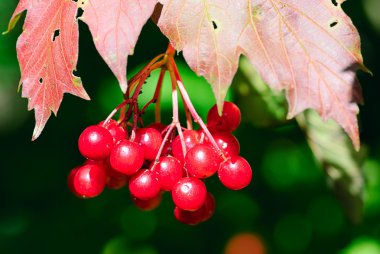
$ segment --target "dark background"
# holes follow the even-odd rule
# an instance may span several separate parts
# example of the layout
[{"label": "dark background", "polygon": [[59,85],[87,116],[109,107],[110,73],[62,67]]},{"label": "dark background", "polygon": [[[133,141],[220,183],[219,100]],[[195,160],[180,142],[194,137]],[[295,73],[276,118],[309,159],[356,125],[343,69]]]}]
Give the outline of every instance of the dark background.
[{"label": "dark background", "polygon": [[[252,184],[242,191],[235,192],[225,189],[215,177],[207,181],[208,189],[216,195],[217,211],[211,220],[196,227],[186,226],[176,221],[172,214],[173,207],[169,195],[165,195],[162,205],[153,212],[141,212],[132,206],[127,189],[116,191],[107,190],[99,197],[89,200],[81,200],[74,197],[67,188],[66,180],[70,169],[83,162],[77,148],[77,138],[85,127],[103,120],[121,99],[116,80],[95,49],[86,25],[80,22],[80,51],[78,72],[92,101],[88,102],[66,94],[56,119],[52,116],[38,141],[30,142],[34,123],[33,112],[27,112],[27,101],[16,91],[20,76],[15,49],[16,38],[21,31],[21,20],[12,34],[0,37],[0,253],[10,254],[41,253],[94,253],[111,254],[134,253],[222,253],[230,238],[245,232],[250,234],[254,247],[264,246],[268,253],[313,253],[380,254],[380,126],[378,110],[380,106],[379,66],[380,48],[380,4],[378,0],[350,0],[343,6],[359,30],[362,40],[362,50],[366,65],[375,75],[357,73],[363,88],[365,106],[361,107],[360,120],[362,141],[368,155],[363,167],[367,183],[364,193],[364,215],[362,223],[355,225],[349,222],[343,210],[331,191],[302,134],[294,121],[268,128],[260,128],[254,123],[245,119],[235,134],[240,142],[242,155],[251,163],[254,173]],[[150,20],[143,31],[135,50],[135,55],[129,58],[129,71],[135,70],[145,62],[166,49],[167,41]],[[180,64],[187,86],[197,108],[204,117],[209,107],[214,103],[211,91],[203,79],[197,78],[184,64]],[[0,1],[0,30],[4,32],[17,1]],[[170,119],[168,108],[164,102],[164,119]],[[231,93],[228,98],[238,100],[238,95]]]}]

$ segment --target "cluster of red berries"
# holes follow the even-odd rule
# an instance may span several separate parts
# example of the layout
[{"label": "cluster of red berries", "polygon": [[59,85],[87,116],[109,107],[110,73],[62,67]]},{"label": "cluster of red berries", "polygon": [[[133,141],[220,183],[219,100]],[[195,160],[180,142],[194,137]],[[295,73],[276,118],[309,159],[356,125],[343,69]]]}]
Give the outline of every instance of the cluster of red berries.
[{"label": "cluster of red berries", "polygon": [[[106,186],[111,189],[119,189],[128,184],[132,199],[136,206],[144,210],[151,210],[158,206],[161,200],[161,196],[164,191],[170,191],[175,205],[174,215],[177,220],[187,224],[197,224],[210,218],[215,210],[215,199],[207,190],[203,180],[217,173],[222,184],[231,189],[238,190],[248,186],[252,177],[251,167],[245,159],[239,156],[240,146],[236,138],[230,133],[239,126],[241,117],[239,108],[231,102],[224,102],[222,117],[218,115],[216,105],[211,108],[207,116],[207,128],[210,132],[214,140],[210,141],[210,135],[206,135],[204,129],[196,130],[185,129],[180,133],[162,124],[155,123],[143,128],[138,128],[128,134],[127,128],[111,119],[86,128],[79,137],[78,145],[80,152],[86,159],[84,164],[73,169],[69,175],[68,182],[71,191],[77,196],[83,198],[91,198],[100,194]],[[173,132],[168,135],[168,131]]]}]

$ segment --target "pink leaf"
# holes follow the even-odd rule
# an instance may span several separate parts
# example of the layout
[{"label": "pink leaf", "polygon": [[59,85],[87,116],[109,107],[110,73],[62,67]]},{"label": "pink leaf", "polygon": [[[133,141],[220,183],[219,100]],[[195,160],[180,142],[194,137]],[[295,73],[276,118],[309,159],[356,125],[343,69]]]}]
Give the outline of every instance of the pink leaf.
[{"label": "pink leaf", "polygon": [[161,0],[163,7],[158,24],[161,30],[170,40],[172,44],[177,50],[182,51],[185,58],[190,67],[199,75],[203,76],[212,84],[214,93],[220,106],[223,101],[227,91],[231,83],[238,66],[238,59],[237,44],[239,33],[236,28],[243,26],[246,21],[240,17],[242,1],[227,1],[223,0],[205,1],[197,1],[181,0],[175,1]]},{"label": "pink leaf", "polygon": [[273,88],[286,90],[289,107],[288,118],[293,117],[307,108],[315,108],[324,119],[332,118],[342,126],[351,138],[356,148],[360,145],[356,115],[359,111],[356,103],[361,101],[361,91],[354,72],[360,67],[365,70],[360,51],[360,38],[350,19],[339,6],[342,1],[320,0],[299,1],[295,0],[250,0],[225,1],[219,0],[197,1],[182,0],[176,1],[161,0],[163,8],[158,24],[163,33],[168,37],[177,50],[182,50],[186,60],[192,69],[210,81],[217,99],[218,105],[222,104],[226,92],[236,71],[239,54],[245,54],[266,82]]},{"label": "pink leaf", "polygon": [[86,0],[82,7],[84,11],[82,19],[89,27],[93,37],[97,50],[111,69],[117,78],[123,91],[127,89],[126,71],[128,55],[132,55],[139,35],[143,26],[151,15],[158,0]]},{"label": "pink leaf", "polygon": [[22,33],[17,42],[17,52],[21,70],[22,97],[28,98],[28,110],[35,110],[36,125],[33,134],[33,140],[39,136],[51,114],[51,110],[56,115],[64,93],[70,93],[85,99],[90,99],[83,88],[80,78],[73,75],[76,67],[78,54],[78,25],[75,17],[77,12],[76,3],[70,0],[52,0],[48,1],[34,0],[21,0],[18,5],[11,19],[8,31],[12,29],[23,11],[28,10]]}]

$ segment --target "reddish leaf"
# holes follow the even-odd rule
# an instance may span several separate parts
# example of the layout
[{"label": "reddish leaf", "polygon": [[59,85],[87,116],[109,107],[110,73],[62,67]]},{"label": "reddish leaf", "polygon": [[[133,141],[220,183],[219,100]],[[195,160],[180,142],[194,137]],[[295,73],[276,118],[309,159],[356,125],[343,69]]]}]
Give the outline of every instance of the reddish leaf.
[{"label": "reddish leaf", "polygon": [[11,19],[8,30],[9,31],[13,28],[23,11],[27,10],[27,15],[25,20],[24,29],[17,42],[17,52],[21,70],[22,97],[28,98],[28,110],[35,110],[36,125],[33,134],[33,140],[39,136],[52,112],[56,115],[64,93],[70,93],[85,99],[90,99],[83,88],[80,78],[73,75],[76,66],[78,54],[78,25],[75,17],[77,12],[76,3],[70,0],[52,0],[48,1],[34,0],[21,0],[18,5]]},{"label": "reddish leaf", "polygon": [[224,100],[227,90],[231,83],[238,66],[238,58],[237,45],[239,30],[248,21],[240,16],[243,11],[241,1],[226,1],[222,0],[206,1],[197,1],[181,0],[175,1],[161,0],[163,7],[158,24],[161,30],[170,40],[172,44],[177,50],[182,51],[185,58],[190,67],[199,75],[204,76],[212,85],[219,107]]},{"label": "reddish leaf", "polygon": [[163,8],[158,24],[163,33],[168,37],[177,50],[183,50],[184,57],[194,71],[205,77],[212,83],[219,107],[221,106],[226,92],[236,71],[239,54],[245,54],[266,82],[273,88],[286,90],[289,104],[288,118],[291,118],[307,108],[315,108],[324,119],[332,118],[342,126],[351,138],[355,146],[359,147],[359,139],[356,115],[359,111],[356,102],[361,102],[361,93],[355,72],[359,67],[363,68],[359,36],[355,28],[340,6],[341,1],[321,0],[298,1],[294,0],[277,1],[273,0],[250,0],[225,1],[219,0],[197,1],[180,0],[176,1],[161,0]]},{"label": "reddish leaf", "polygon": [[89,0],[84,2],[82,7],[84,11],[82,19],[89,27],[94,39],[95,45],[98,51],[113,72],[117,78],[123,91],[127,89],[126,71],[128,55],[132,55],[139,35],[143,26],[151,15],[158,0],[106,0]]}]

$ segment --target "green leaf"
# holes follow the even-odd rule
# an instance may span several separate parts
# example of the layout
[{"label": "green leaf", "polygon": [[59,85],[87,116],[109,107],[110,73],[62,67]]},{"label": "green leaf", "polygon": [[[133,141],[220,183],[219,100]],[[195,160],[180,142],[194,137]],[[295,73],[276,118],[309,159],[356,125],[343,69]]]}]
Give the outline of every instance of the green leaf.
[{"label": "green leaf", "polygon": [[[329,184],[337,196],[350,220],[355,223],[361,220],[363,213],[363,193],[364,181],[362,171],[362,166],[364,159],[363,152],[356,152],[349,138],[343,129],[335,122],[331,120],[325,122],[321,118],[314,110],[307,110],[297,116],[296,120],[305,133],[309,145],[315,157],[326,174]],[[240,63],[238,74],[235,80],[235,84],[240,106],[242,109],[243,118],[247,119],[256,126],[265,127],[282,123],[286,120],[287,108],[286,102],[283,93],[274,91],[269,88],[245,58],[243,58]]]},{"label": "green leaf", "polygon": [[284,93],[270,89],[268,85],[262,80],[256,70],[252,66],[247,59],[243,57],[240,62],[239,68],[236,76],[233,82],[233,86],[238,97],[239,104],[242,112],[243,117],[242,118],[250,122],[257,127],[266,127],[275,125],[286,121],[286,117],[287,111],[286,112],[287,104],[285,98]]},{"label": "green leaf", "polygon": [[308,110],[296,117],[297,121],[305,133],[310,147],[321,166],[324,170],[328,179],[329,183],[343,206],[350,220],[354,223],[358,223],[362,219],[363,211],[363,193],[364,181],[362,171],[363,157],[363,152],[356,152],[350,140],[341,127],[335,122],[331,120],[324,122],[316,112],[312,110]]}]

